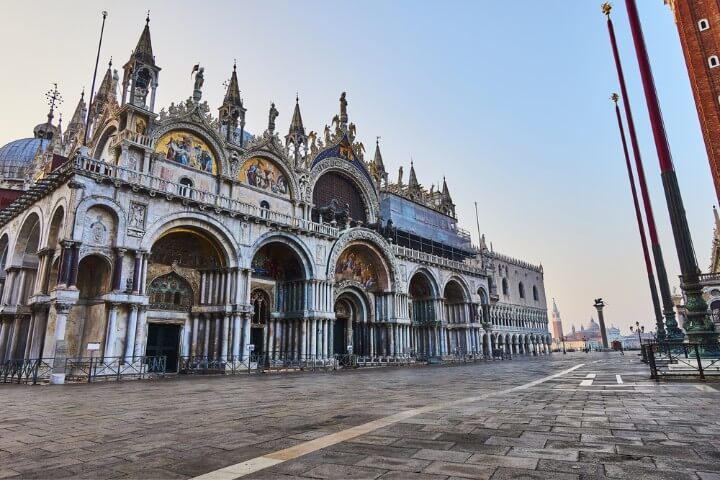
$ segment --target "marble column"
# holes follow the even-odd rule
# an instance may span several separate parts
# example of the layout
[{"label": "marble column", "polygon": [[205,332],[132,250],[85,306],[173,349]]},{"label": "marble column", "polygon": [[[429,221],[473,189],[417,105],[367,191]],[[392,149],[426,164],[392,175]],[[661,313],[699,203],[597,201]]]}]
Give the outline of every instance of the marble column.
[{"label": "marble column", "polygon": [[112,290],[114,291],[118,291],[122,290],[122,273],[123,261],[126,249],[121,248],[117,248],[114,269],[113,273]]},{"label": "marble column", "polygon": [[241,347],[241,355],[243,360],[249,359],[249,352],[247,347],[250,343],[251,321],[252,323],[251,315],[247,313],[243,315],[242,323],[243,327],[243,333]]},{"label": "marble column", "polygon": [[190,346],[189,355],[194,357],[197,356],[197,350],[199,339],[199,315],[196,313],[192,313],[192,336]]},{"label": "marble column", "polygon": [[317,321],[314,317],[310,321],[310,352],[311,358],[315,358],[317,354]]},{"label": "marble column", "polygon": [[190,347],[192,332],[192,323],[189,315],[185,320],[183,328],[182,337],[182,349],[179,356],[190,356]]},{"label": "marble column", "polygon": [[144,356],[147,342],[147,306],[139,306],[138,313],[138,319],[135,340],[134,354],[136,357],[140,357]]},{"label": "marble column", "polygon": [[240,357],[241,353],[240,347],[241,349],[242,326],[240,314],[235,313],[232,318],[233,322],[232,335],[232,346],[231,353],[233,361],[237,361]]},{"label": "marble column", "polygon": [[135,338],[137,326],[138,314],[138,304],[131,304],[128,318],[125,348],[125,357],[124,359],[126,363],[132,363],[134,358]]},{"label": "marble column", "polygon": [[220,354],[222,362],[227,362],[228,356],[228,344],[229,338],[230,318],[230,314],[224,314],[222,321],[222,328],[221,349]]},{"label": "marble column", "polygon": [[67,343],[65,339],[67,316],[72,306],[71,304],[56,303],[54,306],[56,311],[56,322],[54,339],[55,341],[55,349],[52,372],[50,380],[50,384],[63,384],[65,380],[65,362],[67,355]]},{"label": "marble column", "polygon": [[116,331],[117,316],[119,304],[115,303],[111,303],[109,306],[106,339],[104,353],[104,358],[110,358],[115,356],[115,345],[117,332]]}]

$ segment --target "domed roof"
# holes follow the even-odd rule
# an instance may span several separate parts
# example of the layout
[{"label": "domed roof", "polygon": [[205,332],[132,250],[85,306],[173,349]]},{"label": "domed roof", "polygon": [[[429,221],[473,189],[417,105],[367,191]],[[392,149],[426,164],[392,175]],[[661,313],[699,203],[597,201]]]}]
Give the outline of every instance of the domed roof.
[{"label": "domed roof", "polygon": [[17,167],[30,166],[39,148],[43,149],[47,147],[49,140],[40,138],[26,138],[13,141],[1,147],[0,148],[0,168],[4,170],[8,167]]}]

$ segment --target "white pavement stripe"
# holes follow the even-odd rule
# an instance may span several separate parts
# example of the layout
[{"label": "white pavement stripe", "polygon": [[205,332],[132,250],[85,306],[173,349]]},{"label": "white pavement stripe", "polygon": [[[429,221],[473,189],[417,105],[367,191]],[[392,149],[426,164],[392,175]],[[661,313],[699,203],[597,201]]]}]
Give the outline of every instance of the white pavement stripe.
[{"label": "white pavement stripe", "polygon": [[594,373],[590,373],[586,375],[586,378],[592,379],[596,378],[596,374]]},{"label": "white pavement stripe", "polygon": [[617,384],[622,384],[624,383],[621,376],[622,375],[616,374],[616,378]]},{"label": "white pavement stripe", "polygon": [[580,382],[580,386],[592,386],[593,382],[593,380],[591,379],[586,379],[588,380],[583,380]]},{"label": "white pavement stripe", "polygon": [[522,385],[496,392],[492,392],[479,396],[462,398],[451,402],[445,402],[404,411],[312,440],[278,451],[274,452],[201,475],[193,478],[193,480],[232,480],[264,469],[272,466],[365,434],[375,430],[401,421],[420,414],[445,408],[450,406],[479,401],[495,395],[501,395],[520,390],[524,390],[566,374],[584,366],[584,364],[580,364],[552,375],[535,380]]},{"label": "white pavement stripe", "polygon": [[716,392],[719,391],[714,388],[707,385],[694,385],[695,388],[701,391],[706,392]]}]

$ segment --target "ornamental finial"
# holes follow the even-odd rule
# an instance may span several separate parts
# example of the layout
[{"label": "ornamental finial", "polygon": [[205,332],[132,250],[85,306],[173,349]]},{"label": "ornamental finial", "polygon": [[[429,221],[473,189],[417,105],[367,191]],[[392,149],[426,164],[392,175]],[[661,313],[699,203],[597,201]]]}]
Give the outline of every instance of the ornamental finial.
[{"label": "ornamental finial", "polygon": [[610,98],[615,104],[617,104],[620,97],[619,96],[617,93],[613,93]]},{"label": "ornamental finial", "polygon": [[612,9],[612,5],[610,2],[606,2],[601,5],[602,13],[607,16],[609,17],[610,13]]}]

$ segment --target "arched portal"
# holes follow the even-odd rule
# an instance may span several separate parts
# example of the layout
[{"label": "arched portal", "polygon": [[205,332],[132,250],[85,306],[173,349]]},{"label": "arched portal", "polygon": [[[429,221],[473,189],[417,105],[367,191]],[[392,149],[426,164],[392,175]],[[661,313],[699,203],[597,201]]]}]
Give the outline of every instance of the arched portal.
[{"label": "arched portal", "polygon": [[[315,287],[310,280],[312,274],[310,270],[311,263],[305,254],[303,249],[292,240],[283,236],[276,236],[264,240],[257,248],[251,261],[252,271],[252,302],[255,308],[251,337],[256,352],[261,351],[265,353],[267,361],[289,359],[306,359],[319,354],[318,336],[322,330],[315,319],[307,319],[311,289]],[[264,346],[258,350],[259,342]]]},{"label": "arched portal", "polygon": [[361,356],[373,356],[376,342],[373,337],[374,327],[370,321],[370,308],[365,293],[358,289],[351,287],[340,292],[334,304],[334,310],[336,318],[332,336],[332,352],[338,354],[353,353]]},{"label": "arched portal", "polygon": [[150,250],[144,280],[134,276],[131,282],[141,281],[140,285],[132,288],[145,293],[150,298],[147,313],[139,312],[134,330],[132,323],[136,315],[129,312],[129,331],[126,342],[131,342],[131,332],[136,331],[136,345],[145,345],[145,355],[166,357],[168,371],[176,371],[179,356],[203,357],[198,362],[220,360],[224,351],[226,356],[230,346],[230,317],[225,314],[225,306],[235,300],[231,290],[234,279],[232,270],[226,268],[230,252],[226,252],[221,241],[210,231],[197,227],[176,226],[163,232],[155,241]]},{"label": "arched portal", "polygon": [[466,293],[462,285],[456,280],[450,280],[445,286],[443,294],[444,301],[445,319],[448,328],[446,333],[448,346],[450,352],[461,353],[466,353],[474,350],[473,342],[471,336],[471,332],[468,326],[472,317],[471,310],[471,306],[467,299]]},{"label": "arched portal", "polygon": [[437,298],[437,284],[431,275],[426,270],[419,270],[411,277],[408,288],[409,296],[409,316],[415,328],[415,350],[419,356],[437,355],[439,351],[437,343],[438,336],[437,309],[439,302]]}]

